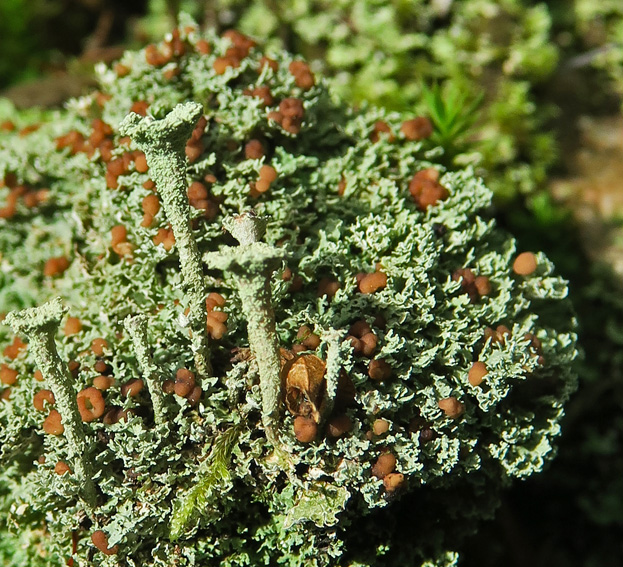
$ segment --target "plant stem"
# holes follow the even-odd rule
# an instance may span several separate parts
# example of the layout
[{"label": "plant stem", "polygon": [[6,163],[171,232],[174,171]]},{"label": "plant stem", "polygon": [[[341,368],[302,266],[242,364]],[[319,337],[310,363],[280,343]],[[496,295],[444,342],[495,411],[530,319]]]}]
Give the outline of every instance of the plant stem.
[{"label": "plant stem", "polygon": [[201,258],[191,229],[190,208],[187,190],[185,144],[203,110],[200,104],[190,102],[177,105],[165,118],[158,120],[132,113],[126,117],[120,125],[119,130],[122,134],[131,136],[140,149],[145,153],[151,176],[162,199],[163,206],[167,219],[171,225],[179,255],[180,267],[186,291],[189,297],[189,320],[191,332],[192,347],[197,372],[203,376],[210,376],[212,372],[209,354],[208,336],[206,327],[207,313],[205,304],[206,292]]},{"label": "plant stem", "polygon": [[64,429],[64,435],[67,440],[69,457],[74,473],[80,484],[82,498],[89,508],[93,509],[96,505],[96,492],[92,477],[92,468],[87,458],[87,445],[83,425],[76,400],[76,393],[73,386],[73,380],[65,362],[59,356],[54,338],[66,309],[62,304],[60,298],[56,298],[39,307],[26,309],[7,314],[6,321],[16,333],[23,333],[29,340],[29,349],[46,383],[54,394],[55,404],[60,415]]}]

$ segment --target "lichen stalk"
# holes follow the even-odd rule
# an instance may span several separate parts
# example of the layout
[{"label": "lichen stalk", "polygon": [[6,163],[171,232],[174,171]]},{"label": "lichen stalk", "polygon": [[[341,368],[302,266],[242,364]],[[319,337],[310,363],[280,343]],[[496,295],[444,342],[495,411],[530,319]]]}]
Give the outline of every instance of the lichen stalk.
[{"label": "lichen stalk", "polygon": [[187,192],[185,145],[202,111],[201,105],[190,102],[178,105],[164,118],[159,120],[130,113],[118,127],[121,133],[132,137],[137,146],[145,153],[151,176],[157,187],[167,219],[171,226],[175,238],[185,290],[189,298],[189,308],[188,319],[191,332],[192,348],[197,372],[203,376],[211,376],[212,370],[209,353],[208,335],[206,327],[207,313],[205,303],[206,291],[201,258],[192,232],[189,202]]},{"label": "lichen stalk", "polygon": [[7,314],[6,321],[16,333],[24,334],[28,338],[29,348],[46,383],[54,395],[56,408],[60,414],[64,429],[63,434],[67,440],[69,457],[74,473],[80,484],[82,499],[89,508],[96,507],[96,492],[94,484],[91,464],[87,459],[87,445],[83,425],[76,400],[76,393],[73,387],[71,375],[66,364],[60,357],[56,348],[55,337],[62,317],[66,310],[58,297],[38,307]]},{"label": "lichen stalk", "polygon": [[247,321],[247,329],[250,349],[256,360],[259,374],[262,399],[262,419],[267,437],[274,445],[278,445],[278,428],[281,406],[282,390],[280,350],[272,304],[270,278],[283,255],[282,251],[258,241],[263,236],[266,224],[265,220],[251,211],[224,220],[224,226],[240,244],[237,248],[233,248],[214,255],[206,254],[203,259],[222,269],[229,269],[236,274],[235,284],[239,293],[242,309]]},{"label": "lichen stalk", "polygon": [[144,315],[141,314],[127,317],[124,321],[124,325],[132,341],[132,345],[144,379],[147,385],[150,395],[154,413],[154,419],[156,424],[163,424],[166,420],[164,395],[162,389],[162,385],[159,379],[158,371],[153,361],[149,346],[147,328],[147,319]]},{"label": "lichen stalk", "polygon": [[268,436],[271,441],[275,441],[280,412],[281,387],[279,345],[276,334],[275,319],[271,301],[270,281],[267,273],[264,277],[239,277],[238,288],[243,310],[247,321],[248,333],[250,348],[256,359],[260,378],[260,384],[262,399],[262,418]]},{"label": "lichen stalk", "polygon": [[325,378],[326,384],[325,395],[320,409],[321,417],[321,422],[324,422],[332,412],[335,402],[340,374],[343,370],[344,354],[341,347],[345,332],[334,329],[329,329],[322,337],[327,345]]}]

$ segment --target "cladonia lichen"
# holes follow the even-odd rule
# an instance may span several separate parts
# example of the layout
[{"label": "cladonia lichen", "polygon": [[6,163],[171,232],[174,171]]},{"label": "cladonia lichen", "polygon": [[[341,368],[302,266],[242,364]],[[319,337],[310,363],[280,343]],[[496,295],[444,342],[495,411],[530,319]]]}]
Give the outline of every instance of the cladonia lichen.
[{"label": "cladonia lichen", "polygon": [[403,116],[371,108],[353,110],[335,99],[324,80],[286,53],[265,53],[250,39],[232,30],[219,38],[183,16],[179,27],[161,43],[125,55],[110,68],[99,69],[99,90],[68,104],[66,109],[24,133],[0,132],[0,311],[13,313],[0,328],[0,542],[0,562],[7,566],[114,565],[165,567],[287,565],[333,566],[456,565],[461,540],[495,509],[502,486],[539,471],[553,454],[564,404],[576,384],[570,365],[576,354],[573,317],[566,299],[567,287],[543,253],[523,250],[487,216],[492,194],[470,170],[446,170],[437,160],[444,150],[427,137],[415,140],[402,132]]}]

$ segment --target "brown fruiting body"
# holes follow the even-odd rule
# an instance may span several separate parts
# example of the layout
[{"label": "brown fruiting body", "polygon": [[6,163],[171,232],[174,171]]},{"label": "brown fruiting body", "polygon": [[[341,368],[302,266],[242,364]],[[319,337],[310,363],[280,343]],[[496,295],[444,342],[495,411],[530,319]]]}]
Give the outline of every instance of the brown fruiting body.
[{"label": "brown fruiting body", "polygon": [[69,260],[63,256],[58,257],[50,258],[45,263],[43,272],[45,277],[52,277],[61,274],[68,269],[69,265]]},{"label": "brown fruiting body", "polygon": [[54,395],[51,390],[46,389],[42,389],[35,393],[33,397],[33,405],[37,411],[43,411],[45,408],[45,402],[50,405],[54,405],[55,401]]},{"label": "brown fruiting body", "polygon": [[27,346],[19,337],[15,336],[11,344],[7,346],[3,349],[3,356],[14,361]]},{"label": "brown fruiting body", "polygon": [[370,140],[375,143],[381,139],[381,134],[385,134],[389,142],[393,142],[395,138],[392,131],[390,127],[386,122],[380,120],[375,122],[372,133],[370,135]]},{"label": "brown fruiting body", "polygon": [[294,433],[297,440],[302,443],[309,443],[315,440],[317,435],[318,427],[317,423],[313,419],[302,416],[297,416],[294,420],[293,429],[294,427]]},{"label": "brown fruiting body", "polygon": [[376,271],[376,272],[364,275],[361,279],[358,284],[359,291],[364,294],[371,294],[376,292],[385,288],[387,284],[387,278],[386,274],[380,271]]},{"label": "brown fruiting body", "polygon": [[392,371],[392,367],[385,360],[381,359],[375,359],[370,362],[368,369],[368,374],[371,379],[377,381],[382,381],[386,380],[391,377]]},{"label": "brown fruiting body", "polygon": [[121,392],[122,396],[129,397],[135,397],[143,390],[144,386],[143,380],[139,379],[132,379],[125,383],[121,387]]},{"label": "brown fruiting body", "polygon": [[100,390],[94,387],[89,387],[77,393],[77,403],[82,421],[87,422],[93,421],[99,418],[104,414],[105,408],[105,402]]},{"label": "brown fruiting body", "polygon": [[518,275],[526,276],[533,274],[536,270],[538,265],[536,257],[534,253],[530,252],[523,252],[516,257],[513,263],[513,271]]},{"label": "brown fruiting body", "polygon": [[448,418],[455,419],[461,416],[464,412],[464,405],[460,402],[454,397],[448,397],[438,401],[438,406],[445,414]]},{"label": "brown fruiting body", "polygon": [[478,361],[473,364],[468,373],[468,380],[472,386],[478,386],[482,383],[485,376],[487,375],[488,371],[486,365],[482,362]]},{"label": "brown fruiting body", "polygon": [[43,423],[43,429],[45,433],[53,435],[61,435],[64,431],[64,426],[62,425],[62,421],[60,413],[56,410],[52,409],[49,414],[46,418]]},{"label": "brown fruiting body", "polygon": [[0,366],[0,382],[6,385],[12,385],[16,383],[18,375],[18,372],[14,369],[10,368],[7,364],[2,363]]},{"label": "brown fruiting body", "polygon": [[97,356],[103,356],[105,352],[109,347],[108,343],[105,339],[101,338],[94,338],[91,343],[91,349],[93,353]]},{"label": "brown fruiting body", "polygon": [[439,176],[439,172],[433,168],[429,168],[417,172],[412,179],[409,186],[409,191],[419,209],[424,211],[430,206],[434,206],[440,201],[447,199],[449,195],[448,190],[438,182]]},{"label": "brown fruiting body", "polygon": [[353,426],[352,422],[348,416],[344,414],[333,417],[329,420],[327,424],[327,435],[333,438],[338,438],[348,433],[352,430]]},{"label": "brown fruiting body", "polygon": [[383,484],[385,488],[388,493],[392,493],[400,488],[404,485],[405,479],[404,475],[400,473],[390,473],[383,478]]},{"label": "brown fruiting body", "polygon": [[397,463],[396,458],[392,453],[387,452],[380,455],[377,460],[373,466],[371,471],[373,476],[382,479],[387,475],[394,471]]},{"label": "brown fruiting body", "polygon": [[433,126],[430,120],[424,117],[416,117],[412,119],[404,121],[401,126],[400,131],[408,141],[418,141],[430,137],[433,132]]},{"label": "brown fruiting body", "polygon": [[389,430],[390,424],[387,420],[380,418],[375,420],[372,426],[372,430],[375,435],[379,436],[385,434]]},{"label": "brown fruiting body", "polygon": [[110,549],[108,542],[108,536],[101,530],[97,530],[91,534],[91,540],[95,547],[103,553],[108,556],[110,556],[118,553],[119,546],[117,544]]},{"label": "brown fruiting body", "polygon": [[82,329],[82,324],[79,318],[73,317],[68,317],[65,324],[64,329],[64,336],[71,336],[80,333]]},{"label": "brown fruiting body", "polygon": [[318,297],[326,296],[330,299],[334,296],[341,286],[339,282],[330,278],[325,277],[320,280],[318,284],[318,288],[317,293]]},{"label": "brown fruiting body", "polygon": [[115,381],[112,377],[103,375],[99,375],[93,379],[93,387],[99,390],[103,391],[107,390],[113,386]]},{"label": "brown fruiting body", "polygon": [[58,461],[55,466],[54,469],[55,473],[61,476],[68,473],[71,474],[72,472],[68,464],[62,461]]}]

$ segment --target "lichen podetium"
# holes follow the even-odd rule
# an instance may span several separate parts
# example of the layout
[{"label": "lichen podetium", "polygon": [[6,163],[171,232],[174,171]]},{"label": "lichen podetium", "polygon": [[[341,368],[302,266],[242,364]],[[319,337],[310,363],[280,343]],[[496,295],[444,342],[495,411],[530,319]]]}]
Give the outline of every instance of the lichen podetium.
[{"label": "lichen podetium", "polygon": [[230,272],[235,275],[235,282],[247,324],[250,349],[256,359],[258,367],[262,400],[262,418],[269,440],[274,444],[278,444],[278,427],[281,410],[282,392],[281,361],[279,341],[276,331],[275,317],[272,305],[271,277],[284,255],[283,251],[260,242],[265,230],[266,220],[259,217],[252,211],[224,219],[224,226],[239,243],[239,247],[223,250],[218,253],[209,253],[203,256],[207,264]]},{"label": "lichen podetium", "polygon": [[65,362],[59,357],[55,342],[55,335],[65,310],[60,299],[56,298],[38,307],[10,313],[6,316],[6,322],[18,333],[26,335],[29,341],[29,347],[46,383],[54,394],[55,402],[62,419],[63,434],[67,440],[67,450],[71,465],[80,483],[82,497],[89,508],[94,509],[96,502],[96,494],[93,482],[93,466],[89,460],[87,443],[73,387],[71,376]]},{"label": "lichen podetium", "polygon": [[154,419],[157,424],[161,424],[165,422],[166,418],[165,411],[166,406],[162,389],[162,383],[158,375],[158,371],[154,363],[150,352],[148,340],[148,323],[147,318],[143,315],[137,315],[133,317],[129,317],[124,320],[124,325],[131,338],[135,355],[149,389],[154,415]]},{"label": "lichen podetium", "polygon": [[144,118],[135,113],[130,114],[119,126],[120,133],[131,136],[135,142],[144,152],[153,178],[158,188],[168,220],[172,228],[179,254],[180,269],[184,280],[184,286],[189,296],[189,324],[192,334],[192,341],[196,367],[200,374],[207,376],[212,373],[208,349],[208,336],[206,330],[206,290],[199,251],[191,230],[189,204],[187,194],[185,146],[202,112],[202,106],[194,102],[176,106],[162,121]]}]

